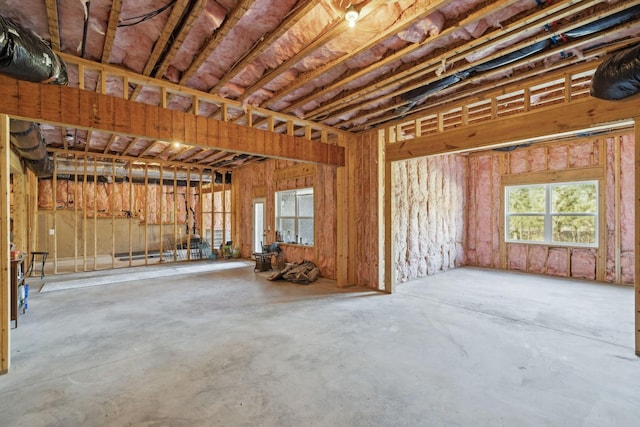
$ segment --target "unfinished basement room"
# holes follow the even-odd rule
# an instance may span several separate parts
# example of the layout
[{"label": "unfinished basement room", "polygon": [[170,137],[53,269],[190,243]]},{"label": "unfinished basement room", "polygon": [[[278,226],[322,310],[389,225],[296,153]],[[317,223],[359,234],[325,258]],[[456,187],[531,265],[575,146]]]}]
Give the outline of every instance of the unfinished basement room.
[{"label": "unfinished basement room", "polygon": [[640,414],[640,150],[640,0],[1,0],[0,13],[0,426],[330,426],[637,426]]}]

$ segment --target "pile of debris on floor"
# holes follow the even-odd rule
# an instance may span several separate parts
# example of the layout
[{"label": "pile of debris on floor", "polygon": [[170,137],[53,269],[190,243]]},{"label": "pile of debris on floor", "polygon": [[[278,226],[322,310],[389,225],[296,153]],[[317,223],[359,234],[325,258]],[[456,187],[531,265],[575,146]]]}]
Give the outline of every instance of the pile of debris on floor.
[{"label": "pile of debris on floor", "polygon": [[320,272],[318,267],[311,261],[305,259],[297,262],[289,263],[286,264],[285,268],[278,272],[273,273],[268,279],[272,281],[281,279],[300,284],[308,284],[316,280],[319,276]]}]

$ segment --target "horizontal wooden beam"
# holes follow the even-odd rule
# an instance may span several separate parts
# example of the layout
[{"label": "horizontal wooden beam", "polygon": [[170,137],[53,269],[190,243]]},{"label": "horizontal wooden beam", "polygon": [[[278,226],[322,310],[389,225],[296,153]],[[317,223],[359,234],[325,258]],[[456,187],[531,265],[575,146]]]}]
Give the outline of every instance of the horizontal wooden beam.
[{"label": "horizontal wooden beam", "polygon": [[386,142],[387,161],[395,161],[432,155],[481,149],[492,146],[514,142],[524,142],[530,139],[584,130],[594,126],[627,119],[640,115],[640,94],[620,101],[605,101],[590,97],[583,98],[570,102],[503,118],[498,118],[460,128],[456,128],[408,140],[391,143]]},{"label": "horizontal wooden beam", "polygon": [[23,119],[82,129],[95,130],[133,137],[182,142],[189,145],[207,147],[233,152],[339,166],[344,166],[344,148],[338,146],[289,135],[279,134],[173,110],[65,86],[47,85],[17,80],[6,76],[0,76],[0,113]]}]

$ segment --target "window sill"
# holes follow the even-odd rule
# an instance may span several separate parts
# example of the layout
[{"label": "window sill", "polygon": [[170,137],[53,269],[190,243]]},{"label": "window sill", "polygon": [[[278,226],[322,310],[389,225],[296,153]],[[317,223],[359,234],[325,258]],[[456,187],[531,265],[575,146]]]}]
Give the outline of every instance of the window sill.
[{"label": "window sill", "polygon": [[315,245],[309,244],[301,244],[293,242],[275,242],[280,246],[289,246],[296,247],[313,248],[314,246]]}]

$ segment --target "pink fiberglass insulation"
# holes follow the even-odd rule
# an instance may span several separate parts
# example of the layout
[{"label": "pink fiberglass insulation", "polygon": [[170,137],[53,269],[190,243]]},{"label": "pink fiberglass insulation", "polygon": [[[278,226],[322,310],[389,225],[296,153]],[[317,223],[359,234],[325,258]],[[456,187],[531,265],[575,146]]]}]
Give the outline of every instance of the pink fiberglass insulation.
[{"label": "pink fiberglass insulation", "polygon": [[634,284],[635,270],[635,254],[631,251],[621,253],[621,282],[627,284]]},{"label": "pink fiberglass insulation", "polygon": [[527,172],[527,166],[528,152],[526,148],[520,148],[510,152],[509,157],[509,170],[511,174],[514,174]]},{"label": "pink fiberglass insulation", "polygon": [[45,35],[49,34],[47,14],[46,7],[46,3],[40,0],[3,0],[0,4],[0,15],[7,18],[20,25],[30,28],[38,34],[47,39]]},{"label": "pink fiberglass insulation", "polygon": [[635,185],[634,138],[630,135],[621,136],[620,155],[620,168],[621,172],[620,181],[620,211],[621,233],[621,251],[633,251],[635,247],[636,230],[635,223]]},{"label": "pink fiberglass insulation", "polygon": [[326,10],[321,4],[314,8],[280,38],[276,41],[260,55],[257,59],[264,69],[272,69],[276,68],[297,53],[300,47],[309,44],[323,32],[337,16]]},{"label": "pink fiberglass insulation", "polygon": [[194,23],[192,28],[177,52],[169,68],[176,70],[172,71],[167,70],[165,77],[176,83],[178,82],[181,74],[188,68],[203,46],[210,38],[226,17],[226,10],[214,1],[209,1]]},{"label": "pink fiberglass insulation", "polygon": [[566,145],[561,145],[557,146],[551,145],[553,146],[549,146],[548,153],[548,160],[549,170],[562,170],[567,168],[568,162],[568,151]]},{"label": "pink fiberglass insulation", "polygon": [[108,0],[97,0],[89,2],[89,9],[85,8],[85,3],[77,0],[62,0],[57,2],[59,21],[74,22],[78,25],[74,27],[66,26],[61,26],[60,35],[61,51],[76,54],[81,54],[82,50],[84,21],[88,16],[88,21],[87,32],[85,40],[85,53],[83,57],[88,59],[100,61],[104,45],[104,40],[112,2]]},{"label": "pink fiberglass insulation", "polygon": [[616,231],[615,226],[616,221],[615,208],[615,188],[619,183],[619,178],[615,176],[614,158],[615,156],[614,145],[616,142],[615,138],[610,137],[605,140],[606,146],[606,178],[605,182],[606,224],[606,238],[607,252],[606,256],[607,260],[606,265],[606,280],[610,282],[614,282],[616,278],[616,274],[615,255],[616,251],[615,246],[616,239],[615,234]]},{"label": "pink fiberglass insulation", "polygon": [[568,148],[569,152],[569,168],[582,167],[586,167],[591,166],[591,161],[593,154],[593,141],[582,141],[578,142],[569,144]]},{"label": "pink fiberglass insulation", "polygon": [[545,171],[547,167],[547,162],[546,147],[534,147],[529,148],[529,157],[528,161],[529,169],[527,169],[531,172]]},{"label": "pink fiberglass insulation", "polygon": [[567,277],[568,275],[567,267],[568,259],[567,249],[561,248],[550,248],[549,250],[547,264],[547,273],[551,275]]},{"label": "pink fiberglass insulation", "polygon": [[521,244],[508,244],[507,247],[507,253],[509,265],[508,266],[509,269],[516,270],[526,271],[527,261],[527,250],[525,245]]},{"label": "pink fiberglass insulation", "polygon": [[149,56],[164,27],[171,12],[171,7],[151,19],[141,22],[139,17],[159,8],[158,0],[141,0],[134,2],[125,2],[121,10],[119,27],[115,37],[109,62],[125,66],[139,73],[143,71]]},{"label": "pink fiberglass insulation", "polygon": [[[196,82],[192,78],[190,86],[206,91],[216,83],[224,74],[230,68],[241,59],[241,55],[248,50],[262,37],[276,28],[295,3],[295,0],[267,0],[254,3],[252,7],[243,15],[228,34],[210,55],[201,67],[207,70],[208,79]],[[231,81],[240,86],[247,86],[256,80],[243,80],[238,77]]]},{"label": "pink fiberglass insulation", "polygon": [[596,251],[593,249],[573,249],[571,252],[571,277],[593,280],[595,279],[596,269]]},{"label": "pink fiberglass insulation", "polygon": [[527,267],[529,272],[542,274],[546,273],[547,255],[547,247],[539,245],[530,245],[528,249],[527,260]]},{"label": "pink fiberglass insulation", "polygon": [[410,43],[421,43],[428,37],[432,37],[438,35],[444,26],[445,18],[442,14],[436,11],[425,18],[414,24],[407,29],[399,33],[398,32],[398,37]]}]

